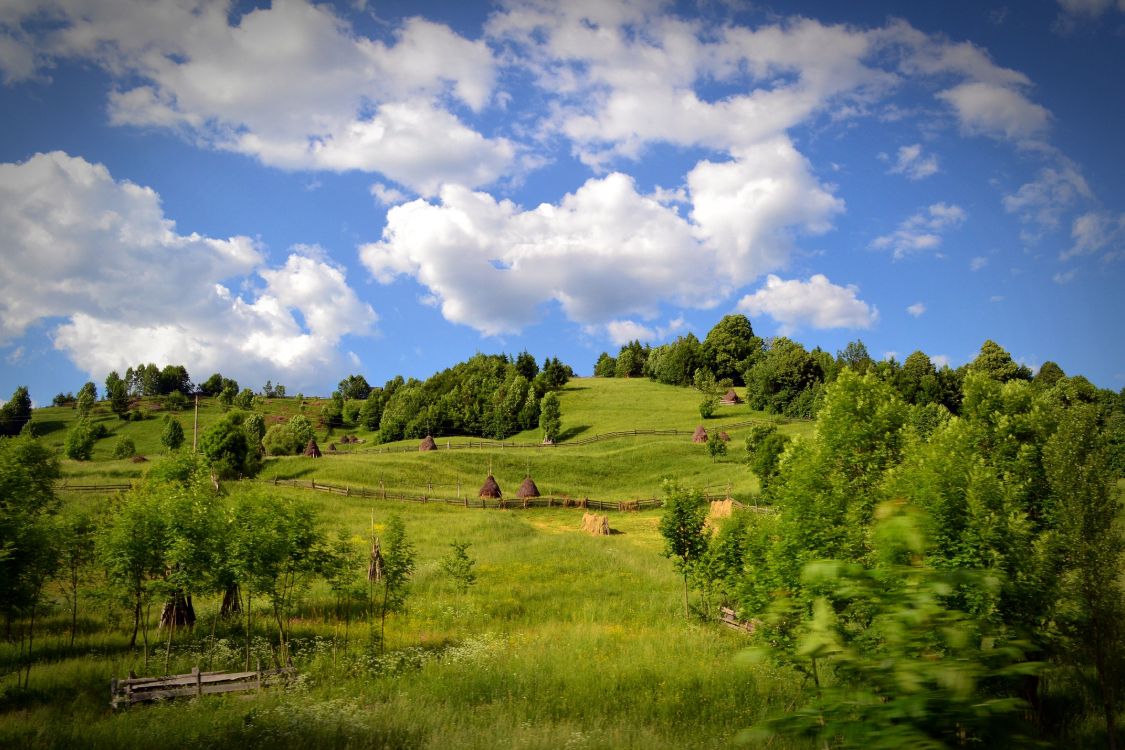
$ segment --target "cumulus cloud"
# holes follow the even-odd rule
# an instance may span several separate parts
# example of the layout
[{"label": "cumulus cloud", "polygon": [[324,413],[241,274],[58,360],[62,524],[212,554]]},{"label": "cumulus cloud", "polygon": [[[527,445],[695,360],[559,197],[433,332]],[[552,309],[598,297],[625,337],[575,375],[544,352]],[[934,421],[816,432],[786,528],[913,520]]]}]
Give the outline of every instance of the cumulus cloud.
[{"label": "cumulus cloud", "polygon": [[906,310],[910,315],[917,318],[926,312],[927,309],[924,303],[918,302],[907,307]]},{"label": "cumulus cloud", "polygon": [[1051,114],[1043,107],[1030,101],[1021,93],[1011,88],[984,82],[971,82],[962,84],[940,93],[938,97],[949,103],[957,112],[963,126],[968,132],[992,135],[999,135],[1018,140],[1041,136],[1048,128]]},{"label": "cumulus cloud", "polygon": [[391,208],[381,241],[361,247],[361,259],[379,282],[388,284],[400,275],[410,276],[426,287],[448,320],[470,326],[489,336],[517,331],[536,320],[544,303],[557,303],[571,320],[589,326],[633,316],[652,317],[661,302],[693,307],[711,307],[742,285],[786,262],[796,232],[823,232],[842,204],[810,175],[807,163],[785,138],[777,138],[756,148],[742,149],[734,160],[718,163],[703,161],[688,176],[691,207],[690,221],[655,196],[640,195],[633,180],[620,172],[592,179],[556,204],[543,204],[531,210],[459,187],[446,186],[436,204],[420,200]]},{"label": "cumulus cloud", "polygon": [[[433,195],[442,182],[453,181],[476,186],[494,181],[514,163],[515,147],[503,138],[488,139],[465,125],[451,110],[457,104],[479,112],[491,99],[496,71],[491,52],[485,42],[465,39],[445,26],[416,17],[404,21],[390,44],[360,36],[328,6],[300,0],[282,0],[229,20],[225,4],[148,3],[137,0],[85,3],[80,11],[44,0],[25,4],[23,18],[8,19],[9,34],[0,34],[0,64],[11,81],[34,73],[17,49],[38,49],[41,59],[86,58],[108,70],[119,83],[109,98],[109,116],[113,124],[174,129],[215,148],[251,155],[268,164],[286,169],[359,170],[378,172],[423,194]],[[53,24],[24,23],[45,14]]]},{"label": "cumulus cloud", "polygon": [[788,334],[804,325],[819,329],[840,328],[868,328],[879,318],[877,309],[858,298],[859,289],[854,285],[840,286],[832,283],[823,274],[814,274],[808,281],[784,280],[770,273],[764,286],[755,293],[742,297],[737,308],[750,316],[767,314],[779,322],[783,333]]},{"label": "cumulus cloud", "polygon": [[879,249],[891,249],[896,260],[921,251],[937,249],[941,244],[943,231],[960,226],[967,219],[967,213],[960,207],[955,204],[937,203],[929,206],[927,210],[913,215],[901,223],[896,231],[891,234],[881,236],[872,241],[872,247]]},{"label": "cumulus cloud", "polygon": [[660,342],[686,328],[686,322],[681,316],[671,321],[665,326],[649,326],[630,320],[616,320],[610,321],[603,326],[592,326],[587,328],[587,332],[591,334],[604,333],[611,343],[619,347],[635,340],[645,342]]},{"label": "cumulus cloud", "polygon": [[925,155],[919,143],[899,148],[894,163],[888,171],[893,174],[901,174],[913,180],[919,180],[937,173],[939,169],[937,156],[931,154]]},{"label": "cumulus cloud", "polygon": [[974,256],[970,262],[970,270],[975,272],[984,269],[988,264],[988,259],[983,256]]},{"label": "cumulus cloud", "polygon": [[[52,326],[53,343],[83,369],[95,376],[143,361],[183,363],[194,374],[218,368],[248,379],[280,376],[309,384],[338,359],[337,345],[344,335],[370,333],[378,317],[348,286],[343,271],[331,264],[316,247],[296,248],[281,268],[269,268],[259,247],[244,235],[223,239],[179,233],[173,221],[165,217],[157,194],[152,189],[114,179],[105,167],[55,151],[18,164],[0,164],[0,235],[5,236],[5,262],[0,268],[0,340],[14,340],[40,321]],[[242,286],[253,290],[243,295],[231,291]]]}]

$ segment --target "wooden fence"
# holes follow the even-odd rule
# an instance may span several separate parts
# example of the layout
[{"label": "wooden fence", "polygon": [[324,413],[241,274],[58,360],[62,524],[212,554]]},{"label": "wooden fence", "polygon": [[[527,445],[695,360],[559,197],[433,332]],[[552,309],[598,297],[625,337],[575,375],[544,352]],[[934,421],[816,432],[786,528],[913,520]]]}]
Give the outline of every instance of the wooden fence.
[{"label": "wooden fence", "polygon": [[98,491],[127,491],[133,488],[133,483],[97,484],[70,484],[66,482],[56,484],[55,489],[59,491],[71,491],[75,492]]},{"label": "wooden fence", "polygon": [[[473,508],[486,508],[501,509],[569,507],[599,510],[636,511],[661,507],[664,502],[658,498],[619,500],[601,500],[560,496],[550,496],[534,498],[480,498],[461,493],[461,485],[430,485],[423,491],[412,491],[399,488],[387,488],[381,484],[378,489],[366,487],[331,485],[312,480],[284,479],[262,480],[275,486],[286,486],[344,496],[374,499],[425,503],[435,503]],[[450,489],[456,486],[458,490],[455,497],[441,493],[442,489]],[[707,499],[720,499],[726,495],[706,495]]]},{"label": "wooden fence", "polygon": [[[585,438],[556,443],[532,443],[508,441],[467,440],[454,443],[448,439],[443,443],[436,439],[437,450],[492,449],[496,450],[513,449],[546,449],[580,447],[607,440],[641,436],[680,436],[691,437],[695,430],[667,429],[635,429],[596,434]],[[806,420],[787,418],[778,422],[767,419],[754,419],[731,423],[713,425],[712,429],[724,431],[764,424],[787,423]],[[417,446],[399,446],[395,447],[376,447],[366,448],[346,452],[365,453],[406,453],[417,452]]]},{"label": "wooden fence", "polygon": [[733,629],[752,634],[754,633],[760,623],[757,619],[745,620],[739,620],[736,615],[735,611],[728,607],[724,606],[720,608],[720,622],[725,625]]},{"label": "wooden fence", "polygon": [[111,680],[111,706],[116,709],[123,705],[127,707],[135,703],[169,699],[255,690],[285,681],[297,674],[292,666],[271,670],[262,671],[260,667],[255,671],[233,673],[225,672],[201,672],[195,667],[190,674],[157,677],[116,679]]}]

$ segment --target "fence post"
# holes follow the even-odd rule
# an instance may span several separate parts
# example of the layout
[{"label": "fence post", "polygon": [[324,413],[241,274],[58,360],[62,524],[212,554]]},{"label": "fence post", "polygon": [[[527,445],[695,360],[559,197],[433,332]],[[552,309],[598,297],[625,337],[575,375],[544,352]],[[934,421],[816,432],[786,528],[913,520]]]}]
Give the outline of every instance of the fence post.
[{"label": "fence post", "polygon": [[262,677],[260,657],[256,661],[256,686],[259,693],[261,692],[261,687]]},{"label": "fence post", "polygon": [[386,498],[385,488],[383,480],[380,480],[380,487],[381,499],[385,500]]},{"label": "fence post", "polygon": [[202,695],[201,674],[198,666],[192,668],[192,674],[195,679],[196,689],[196,693],[197,697]]}]

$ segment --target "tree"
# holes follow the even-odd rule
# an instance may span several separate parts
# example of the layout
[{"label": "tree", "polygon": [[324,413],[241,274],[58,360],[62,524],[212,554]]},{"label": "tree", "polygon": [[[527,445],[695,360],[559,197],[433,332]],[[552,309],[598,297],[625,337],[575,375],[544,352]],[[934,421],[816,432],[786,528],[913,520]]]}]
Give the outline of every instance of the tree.
[{"label": "tree", "polygon": [[856,340],[847,344],[844,350],[837,352],[837,360],[839,367],[846,367],[861,375],[865,374],[873,368],[875,364],[862,340]]},{"label": "tree", "polygon": [[373,388],[365,400],[360,411],[360,422],[365,429],[373,431],[378,430],[383,411],[387,398],[386,392],[381,388]]},{"label": "tree", "polygon": [[158,383],[159,395],[167,395],[177,391],[186,397],[194,391],[187,369],[182,365],[167,365],[159,372]]},{"label": "tree", "polygon": [[543,430],[545,443],[553,443],[558,439],[561,428],[561,411],[558,395],[552,392],[545,395],[540,404],[539,426]]},{"label": "tree", "polygon": [[982,345],[979,354],[967,367],[969,371],[981,374],[1001,382],[1006,382],[1013,379],[1031,380],[1031,375],[1028,369],[1014,362],[1010,354],[996,343],[987,339]]},{"label": "tree", "polygon": [[720,435],[719,430],[715,430],[708,436],[707,446],[709,455],[714,462],[719,458],[727,455],[727,446],[726,442]]},{"label": "tree", "polygon": [[14,436],[20,434],[24,427],[31,419],[32,407],[30,397],[26,386],[19,386],[15,390],[9,400],[0,407],[0,436]]},{"label": "tree", "polygon": [[88,390],[83,389],[79,393],[76,400],[76,406],[79,418],[87,418],[95,405],[95,399]]},{"label": "tree", "polygon": [[136,448],[133,440],[127,436],[121,436],[116,443],[114,447],[113,455],[115,459],[123,459],[133,457],[136,453]]},{"label": "tree", "polygon": [[746,440],[749,468],[758,476],[762,492],[766,491],[773,480],[778,474],[780,465],[780,458],[790,441],[789,437],[777,431],[774,425],[754,427]]},{"label": "tree", "polygon": [[536,378],[541,380],[545,387],[545,390],[556,390],[563,387],[574,374],[573,370],[568,366],[564,364],[556,357],[545,359],[542,370]]},{"label": "tree", "polygon": [[58,504],[53,488],[60,475],[58,463],[50,450],[28,435],[0,438],[0,609],[4,616],[5,637],[10,640],[14,621],[27,616],[29,641],[25,655],[29,680],[35,618],[45,585],[56,568],[57,559],[52,517],[57,512]]},{"label": "tree", "polygon": [[617,360],[606,352],[602,352],[596,362],[594,369],[594,377],[611,378],[615,376],[617,364]]},{"label": "tree", "polygon": [[815,398],[814,388],[824,379],[824,372],[817,360],[799,344],[787,338],[780,337],[772,340],[760,355],[755,358],[754,363],[746,373],[747,401],[751,409],[763,410],[788,416],[811,417]]},{"label": "tree", "polygon": [[90,460],[94,444],[96,439],[92,427],[87,419],[79,419],[67,433],[64,450],[67,457],[77,461]]},{"label": "tree", "polygon": [[657,347],[650,352],[645,363],[645,373],[651,378],[659,382],[671,385],[690,386],[693,382],[694,373],[703,363],[703,347],[693,333],[687,335],[679,337],[672,343]]},{"label": "tree", "polygon": [[253,409],[255,395],[252,390],[248,388],[243,388],[232,400],[233,405],[240,409],[247,411]]},{"label": "tree", "polygon": [[1036,385],[1048,389],[1052,387],[1061,380],[1066,377],[1065,373],[1059,365],[1052,361],[1048,360],[1041,365],[1033,380]]},{"label": "tree", "polygon": [[713,416],[718,404],[718,399],[713,396],[707,396],[699,403],[699,412],[702,419],[709,419]]},{"label": "tree", "polygon": [[371,387],[362,375],[352,374],[341,380],[338,386],[338,392],[342,395],[344,399],[357,400],[367,399],[371,391]]},{"label": "tree", "polygon": [[79,390],[77,395],[80,399],[83,393],[88,394],[92,402],[97,402],[97,387],[93,382],[87,381]]},{"label": "tree", "polygon": [[387,614],[403,610],[408,592],[408,584],[415,568],[415,551],[406,536],[405,525],[400,517],[395,515],[388,522],[382,545],[383,555],[382,597],[380,607],[380,643],[381,649],[385,647],[385,622]]},{"label": "tree", "polygon": [[702,360],[710,369],[718,380],[729,379],[738,385],[742,385],[743,374],[748,364],[748,360],[761,348],[762,340],[755,336],[750,321],[745,315],[732,314],[725,316],[709,331],[702,344]]},{"label": "tree", "polygon": [[70,647],[73,647],[76,635],[80,584],[83,571],[94,561],[96,549],[95,543],[97,528],[92,517],[83,512],[77,512],[59,520],[55,531],[60,565],[65,577],[64,595],[71,607]]},{"label": "tree", "polygon": [[659,528],[665,540],[664,556],[674,558],[674,565],[683,578],[685,617],[688,613],[688,580],[692,566],[707,552],[708,540],[704,527],[707,511],[699,491],[683,489],[672,483],[665,483],[664,511]]},{"label": "tree", "polygon": [[185,438],[183,429],[178,420],[174,419],[170,415],[166,415],[160,439],[161,444],[166,450],[173,451],[178,450],[184,442]]},{"label": "tree", "polygon": [[534,357],[524,349],[515,359],[514,366],[517,372],[530,382],[534,380],[539,373],[540,369]]},{"label": "tree", "polygon": [[228,414],[219,422],[206,429],[200,438],[200,449],[210,462],[217,475],[223,478],[236,478],[242,476],[253,476],[261,466],[255,442],[249,437],[243,425],[246,416],[239,412]]},{"label": "tree", "polygon": [[443,570],[450,578],[459,592],[465,594],[476,581],[476,575],[473,569],[475,562],[468,554],[469,543],[455,540],[450,543],[450,552],[442,559],[441,564]]},{"label": "tree", "polygon": [[107,390],[106,395],[110,402],[111,410],[121,419],[125,421],[128,417],[130,403],[127,386],[124,380],[119,379],[113,380],[107,377]]}]

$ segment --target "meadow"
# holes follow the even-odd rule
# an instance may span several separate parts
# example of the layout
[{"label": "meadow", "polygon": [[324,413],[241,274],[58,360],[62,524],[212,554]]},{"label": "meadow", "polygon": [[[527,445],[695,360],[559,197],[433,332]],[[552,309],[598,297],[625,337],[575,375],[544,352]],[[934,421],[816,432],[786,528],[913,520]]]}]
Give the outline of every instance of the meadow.
[{"label": "meadow", "polygon": [[[110,678],[171,672],[242,668],[245,656],[241,622],[219,618],[219,597],[196,598],[197,623],[192,633],[177,632],[169,650],[166,633],[150,623],[149,646],[127,647],[131,613],[106,594],[94,569],[80,592],[81,616],[74,645],[61,585],[49,596],[57,603],[37,625],[36,655],[27,689],[16,689],[9,674],[0,685],[0,747],[105,747],[176,746],[460,748],[726,747],[742,729],[789,701],[802,677],[785,669],[739,659],[747,637],[683,613],[680,578],[662,551],[658,511],[610,514],[611,537],[594,537],[580,531],[581,509],[490,510],[344,497],[267,484],[273,478],[311,478],[328,483],[421,490],[428,484],[473,496],[490,467],[509,497],[529,470],[545,495],[623,499],[659,496],[664,477],[750,499],[759,485],[742,461],[741,436],[734,430],[729,455],[716,461],[687,437],[626,437],[574,448],[460,450],[378,453],[371,442],[359,443],[349,454],[268,459],[259,480],[239,482],[313,506],[327,535],[344,539],[365,567],[372,533],[380,534],[393,514],[401,517],[418,556],[405,611],[389,616],[384,649],[372,637],[379,627],[366,596],[343,602],[319,579],[300,597],[292,625],[291,650],[300,678],[288,689],[109,710]],[[699,422],[697,392],[640,381],[577,380],[563,391],[563,435],[571,438],[627,429],[693,429]],[[72,485],[131,481],[160,460],[160,410],[148,419],[130,423],[96,411],[112,434],[98,442],[92,462],[61,461],[65,482]],[[461,592],[439,564],[455,540],[468,543],[478,581]],[[70,408],[37,409],[34,420],[46,444],[60,446],[74,415]],[[256,604],[251,652],[268,663],[273,655],[268,607]],[[105,507],[105,493],[63,490],[63,514]],[[722,407],[707,428],[764,417],[742,407]],[[147,463],[111,459],[112,443],[127,434]],[[266,416],[298,413],[299,401],[287,399],[261,403]],[[19,660],[22,643],[0,645],[0,662],[7,673]],[[201,430],[223,417],[216,404],[206,400],[200,411]],[[322,445],[345,433],[369,440],[370,435],[349,425],[332,435],[317,432]],[[781,427],[797,436],[812,429],[806,422]],[[190,442],[192,414],[179,414]],[[306,399],[305,413],[316,414],[318,402]],[[511,441],[537,441],[529,433]]]}]

